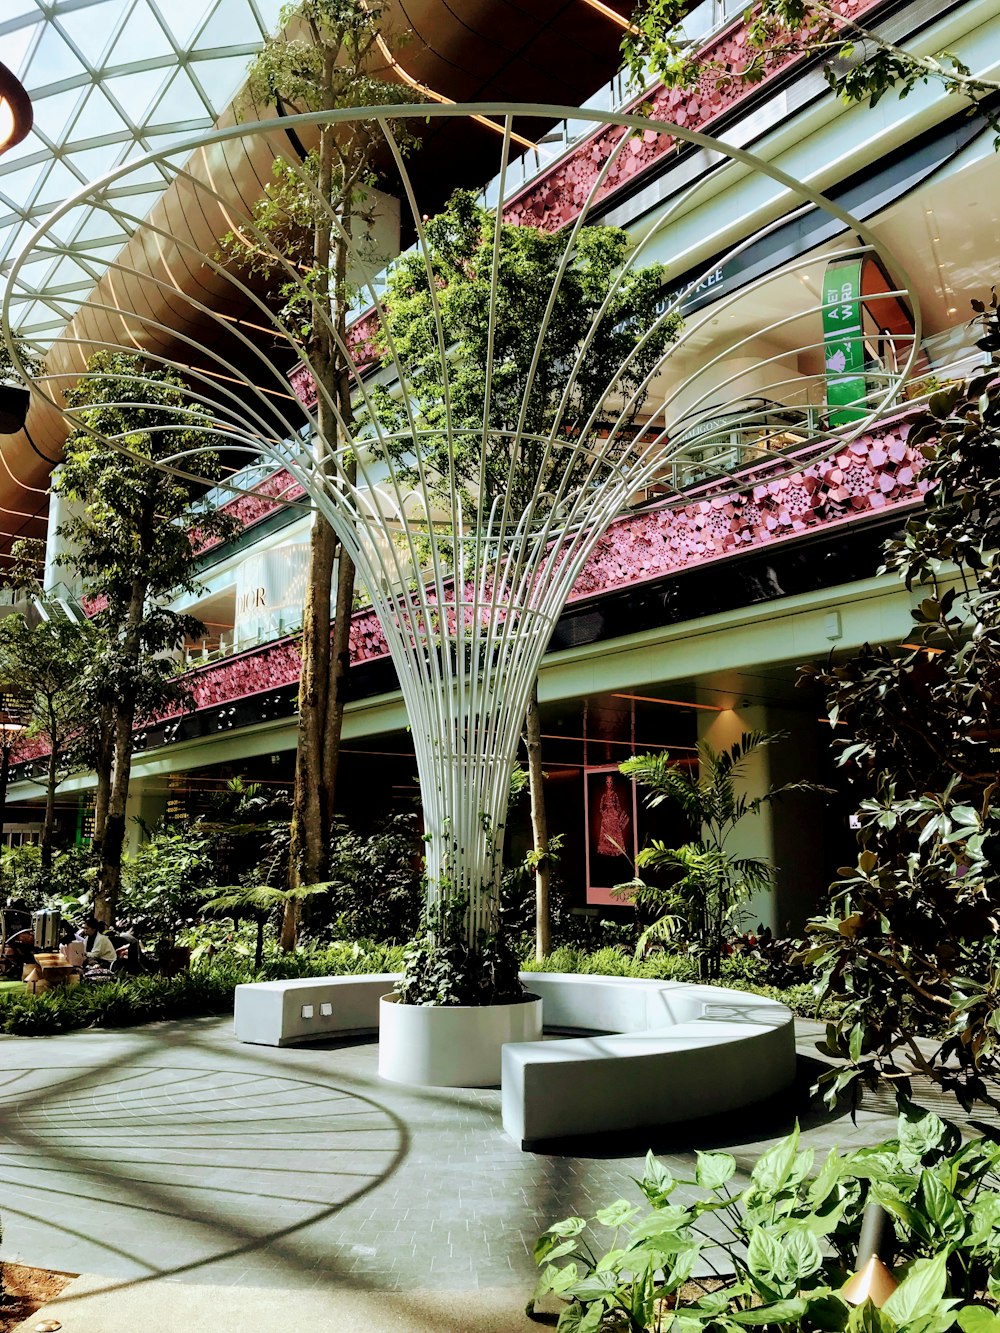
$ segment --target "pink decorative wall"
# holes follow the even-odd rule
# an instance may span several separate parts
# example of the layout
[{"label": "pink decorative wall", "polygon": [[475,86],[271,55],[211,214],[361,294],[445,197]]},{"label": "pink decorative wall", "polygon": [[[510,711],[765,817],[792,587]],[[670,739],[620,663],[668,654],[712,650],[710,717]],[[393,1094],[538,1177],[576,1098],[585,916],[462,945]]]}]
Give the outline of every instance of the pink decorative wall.
[{"label": "pink decorative wall", "polygon": [[[627,111],[695,130],[708,131],[715,121],[746,99],[755,96],[762,85],[808,58],[795,51],[765,58],[761,78],[749,82],[733,75],[745,68],[750,58],[746,26],[742,14],[701,49],[707,67],[697,92],[659,87],[636,99]],[[578,143],[571,153],[534,179],[505,205],[504,217],[507,222],[558,230],[575,220],[586,203],[595,182],[615,146],[632,131],[610,126],[601,127]],[[611,168],[596,197],[600,202],[654,168],[666,154],[681,146],[674,137],[650,131],[631,139]],[[376,347],[377,315],[371,308],[351,326],[348,337],[357,370],[365,370],[379,359]],[[315,387],[306,366],[298,365],[288,376],[295,395],[311,410],[316,404]],[[830,7],[847,18],[856,19],[881,5],[882,0],[830,0]]]},{"label": "pink decorative wall", "polygon": [[[222,511],[236,518],[243,527],[247,528],[281,507],[281,501],[275,498],[294,500],[304,495],[304,489],[299,483],[294,481],[286,470],[282,469],[268,477],[250,492],[236,497],[222,506]],[[203,553],[219,545],[220,539],[215,536],[200,541],[196,530],[192,530],[192,540],[196,552]]]},{"label": "pink decorative wall", "polygon": [[706,497],[679,507],[667,505],[619,520],[603,538],[575,586],[570,601],[574,601],[765,546],[813,530],[918,500],[927,486],[918,479],[920,457],[906,444],[910,422],[906,415],[883,424],[877,433],[861,436],[839,454],[809,466],[791,477],[759,484],[730,497]]},{"label": "pink decorative wall", "polygon": [[[906,443],[913,413],[904,413],[862,436],[833,457],[807,466],[791,477],[757,484],[729,497],[703,497],[680,506],[665,504],[619,519],[602,539],[573,590],[569,601],[576,602],[779,543],[804,534],[918,502],[928,486],[919,478],[920,456]],[[205,709],[296,683],[301,663],[296,638],[287,638],[191,671],[194,709]],[[358,663],[385,658],[389,652],[375,613],[367,609],[354,615],[351,632],[352,661]],[[23,742],[16,759],[36,758],[48,751],[43,738]],[[271,477],[261,486],[272,496],[282,485]]]}]

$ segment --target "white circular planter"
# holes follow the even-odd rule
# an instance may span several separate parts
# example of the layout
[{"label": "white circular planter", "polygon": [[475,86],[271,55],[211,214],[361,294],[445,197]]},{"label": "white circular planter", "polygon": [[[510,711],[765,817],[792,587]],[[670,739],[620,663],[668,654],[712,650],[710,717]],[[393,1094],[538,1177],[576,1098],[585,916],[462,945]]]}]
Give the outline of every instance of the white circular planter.
[{"label": "white circular planter", "polygon": [[385,1080],[416,1085],[450,1087],[478,1087],[499,1085],[501,1077],[501,1049],[504,1043],[541,1040],[542,1031],[542,1000],[536,996],[527,996],[523,1002],[475,1007],[455,1006],[420,1006],[401,1003],[394,994],[380,998],[379,1058],[378,1073]]}]

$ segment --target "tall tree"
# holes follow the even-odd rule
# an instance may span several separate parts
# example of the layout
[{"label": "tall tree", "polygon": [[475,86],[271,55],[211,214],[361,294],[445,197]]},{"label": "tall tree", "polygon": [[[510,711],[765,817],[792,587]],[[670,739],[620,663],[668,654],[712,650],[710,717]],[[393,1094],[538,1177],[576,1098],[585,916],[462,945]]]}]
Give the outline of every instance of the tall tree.
[{"label": "tall tree", "polygon": [[[659,319],[665,269],[655,264],[628,272],[607,299],[632,249],[628,235],[621,229],[597,226],[581,228],[564,274],[558,279],[568,242],[567,235],[500,222],[496,294],[491,291],[496,219],[469,191],[457,191],[443,211],[425,225],[435,292],[422,253],[403,257],[390,278],[383,335],[408,372],[414,393],[408,408],[423,436],[422,463],[446,479],[452,470],[463,490],[463,510],[472,522],[505,496],[518,511],[533,492],[558,492],[566,471],[566,453],[545,446],[551,430],[600,435],[609,424],[598,414],[614,367],[628,366],[617,382],[616,393],[628,407],[619,412],[623,441],[642,414],[647,395],[646,380],[679,330],[679,318]],[[549,843],[544,801],[536,685],[526,720],[536,884],[536,954],[549,951]],[[385,446],[404,477],[409,465],[409,416],[389,389],[376,387],[370,393],[380,428],[394,437]],[[530,372],[549,297],[558,280],[558,293],[533,377]],[[575,464],[582,483],[591,462],[584,449]],[[515,457],[510,448],[523,414],[522,444]],[[448,353],[442,361],[437,329],[439,316]],[[489,429],[484,440],[481,424],[488,393]]]},{"label": "tall tree", "polygon": [[[276,160],[273,181],[253,212],[256,228],[270,240],[273,254],[232,234],[221,240],[223,253],[243,267],[275,278],[287,313],[301,330],[306,356],[317,378],[317,460],[348,442],[353,422],[351,364],[344,352],[351,297],[349,255],[372,217],[375,149],[384,141],[375,124],[350,120],[335,126],[320,125],[318,143],[294,169]],[[290,888],[326,880],[350,650],[349,641],[355,571],[327,521],[316,512],[311,532],[310,567],[303,617],[296,770],[293,801]],[[281,30],[267,42],[250,70],[249,89],[257,104],[274,104],[291,113],[380,105],[405,101],[407,89],[376,77],[385,7],[379,0],[306,0],[281,12]],[[281,939],[284,948],[294,947],[300,899],[292,894],[287,901]],[[298,280],[288,282],[287,261],[297,266]],[[335,608],[330,624],[336,570]]]},{"label": "tall tree", "polygon": [[1000,80],[976,75],[955,54],[947,51],[927,56],[908,51],[867,26],[839,12],[838,6],[825,0],[762,0],[753,7],[745,41],[745,63],[739,68],[723,67],[706,55],[684,34],[683,21],[690,8],[686,0],[640,0],[622,45],[624,64],[637,88],[645,85],[650,72],[668,87],[693,89],[705,83],[759,83],[770,69],[792,55],[821,56],[828,84],[845,102],[875,105],[890,90],[904,97],[918,85],[933,82],[981,112],[1000,143],[1000,110],[996,103]]},{"label": "tall tree", "polygon": [[833,888],[829,912],[807,924],[814,942],[809,956],[828,991],[843,1000],[828,1045],[847,1062],[821,1079],[831,1098],[861,1079],[872,1086],[884,1072],[900,1087],[915,1069],[954,1089],[967,1101],[983,1095],[1000,1104],[1000,836],[997,831],[996,796],[1000,784],[997,733],[1000,670],[1000,312],[995,294],[989,310],[974,302],[984,321],[979,345],[990,361],[970,379],[940,389],[911,430],[908,441],[925,455],[922,476],[928,483],[923,510],[907,523],[903,536],[886,544],[884,570],[896,573],[914,597],[914,648],[866,647],[851,659],[805,673],[825,688],[840,761],[858,802],[860,847],[857,862]]},{"label": "tall tree", "polygon": [[43,784],[46,798],[40,842],[41,868],[51,868],[55,827],[55,803],[58,787],[75,766],[72,756],[73,742],[86,722],[86,711],[80,682],[95,649],[89,627],[66,620],[44,620],[32,625],[18,613],[0,621],[0,680],[3,690],[17,700],[18,708],[25,721],[27,738],[41,738],[48,747]]},{"label": "tall tree", "polygon": [[[104,921],[113,921],[119,894],[134,732],[137,721],[177,699],[180,687],[169,654],[199,627],[192,617],[169,610],[164,600],[180,591],[197,592],[196,553],[190,510],[198,492],[195,483],[156,465],[186,450],[199,450],[198,473],[211,478],[219,469],[218,450],[226,442],[207,413],[198,408],[179,373],[124,354],[100,352],[90,360],[87,374],[66,396],[80,426],[67,441],[57,486],[68,499],[82,501],[81,515],[70,519],[59,529],[71,546],[65,561],[76,570],[85,591],[101,607],[91,620],[101,643],[100,661],[92,663],[85,680],[97,738],[89,758],[96,766],[98,778],[97,824],[94,841],[99,863],[95,911]],[[198,535],[230,536],[234,524],[226,515],[216,512],[198,516]],[[106,448],[108,439],[120,443],[127,453]]]}]

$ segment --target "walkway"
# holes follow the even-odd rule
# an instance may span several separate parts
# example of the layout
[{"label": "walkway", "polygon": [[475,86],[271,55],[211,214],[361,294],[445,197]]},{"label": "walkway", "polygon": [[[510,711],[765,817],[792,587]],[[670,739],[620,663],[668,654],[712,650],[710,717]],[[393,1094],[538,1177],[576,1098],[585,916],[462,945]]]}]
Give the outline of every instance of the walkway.
[{"label": "walkway", "polygon": [[[521,1153],[500,1128],[498,1091],[414,1089],[379,1082],[373,1041],[277,1050],[239,1045],[228,1020],[208,1019],[115,1032],[85,1032],[44,1039],[0,1038],[0,1201],[5,1259],[121,1280],[332,1293],[490,1291],[515,1311],[531,1291],[535,1272],[530,1252],[539,1233],[554,1220],[636,1193],[632,1182],[650,1145],[681,1175],[689,1173],[693,1147],[728,1146],[744,1171],[805,1107],[801,1090],[768,1108],[624,1142],[575,1143],[565,1152]],[[891,1129],[889,1118],[872,1112],[829,1119],[814,1110],[804,1114],[805,1140],[818,1148],[870,1141]]]}]

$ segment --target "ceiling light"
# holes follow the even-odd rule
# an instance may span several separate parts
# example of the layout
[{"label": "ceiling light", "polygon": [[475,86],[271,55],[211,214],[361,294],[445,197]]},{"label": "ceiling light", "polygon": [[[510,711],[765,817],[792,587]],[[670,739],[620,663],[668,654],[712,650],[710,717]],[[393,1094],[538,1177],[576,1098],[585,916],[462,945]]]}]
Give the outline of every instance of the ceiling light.
[{"label": "ceiling light", "polygon": [[613,693],[611,697],[678,707],[685,709],[693,709],[707,711],[722,712],[730,710],[717,705],[711,705],[679,700],[645,696],[623,693]]},{"label": "ceiling light", "polygon": [[23,140],[31,129],[33,121],[32,105],[29,96],[19,81],[7,67],[0,63],[0,153],[14,146]]}]

